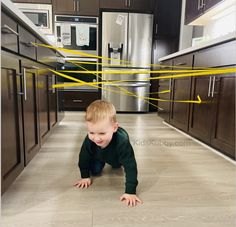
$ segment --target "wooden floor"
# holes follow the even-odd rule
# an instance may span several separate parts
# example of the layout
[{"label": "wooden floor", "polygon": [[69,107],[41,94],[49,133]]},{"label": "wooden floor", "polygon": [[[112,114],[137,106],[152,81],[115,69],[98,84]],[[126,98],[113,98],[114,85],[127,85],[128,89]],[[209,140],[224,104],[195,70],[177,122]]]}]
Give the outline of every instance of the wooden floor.
[{"label": "wooden floor", "polygon": [[164,227],[220,227],[224,226],[231,227],[236,227],[236,166],[213,152],[162,123],[162,119],[155,114],[119,114],[118,118],[121,126],[129,132],[131,141],[134,148],[138,165],[139,177],[138,195],[143,200],[143,204],[133,208],[129,208],[119,201],[119,196],[124,192],[124,178],[122,169],[114,170],[107,164],[102,175],[93,179],[93,184],[87,191],[72,187],[74,181],[80,176],[77,164],[80,147],[86,133],[82,112],[69,112],[63,121],[54,131],[43,146],[41,150],[29,164],[2,198],[2,227],[45,227],[49,226],[64,227]]}]

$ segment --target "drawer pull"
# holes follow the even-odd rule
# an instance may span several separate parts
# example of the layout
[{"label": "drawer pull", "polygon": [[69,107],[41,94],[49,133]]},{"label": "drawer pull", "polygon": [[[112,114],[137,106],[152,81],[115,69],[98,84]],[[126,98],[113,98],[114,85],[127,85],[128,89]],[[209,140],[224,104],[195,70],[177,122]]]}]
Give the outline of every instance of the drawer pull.
[{"label": "drawer pull", "polygon": [[[7,30],[11,32],[9,33],[16,34],[14,35],[19,36],[19,33],[18,33],[8,26],[9,25],[4,24],[2,28],[1,29],[4,33],[4,30]],[[6,31],[5,33],[7,33]]]},{"label": "drawer pull", "polygon": [[36,47],[30,42],[25,42],[21,41],[20,43],[23,45],[25,45],[27,47]]},{"label": "drawer pull", "polygon": [[212,77],[210,75],[209,82],[208,93],[208,97],[210,97],[211,83]]},{"label": "drawer pull", "polygon": [[179,62],[181,63],[177,63],[176,66],[187,65],[187,63],[185,62]]},{"label": "drawer pull", "polygon": [[73,100],[73,102],[78,103],[84,102],[81,100],[75,99],[77,100]]}]

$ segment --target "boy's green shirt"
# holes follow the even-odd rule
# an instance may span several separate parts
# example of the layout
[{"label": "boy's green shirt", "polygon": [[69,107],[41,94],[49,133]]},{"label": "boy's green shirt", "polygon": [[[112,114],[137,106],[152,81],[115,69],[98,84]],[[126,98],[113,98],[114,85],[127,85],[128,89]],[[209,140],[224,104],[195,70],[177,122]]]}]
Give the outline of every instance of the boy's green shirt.
[{"label": "boy's green shirt", "polygon": [[101,161],[105,162],[109,164],[115,168],[119,167],[122,165],[126,174],[125,193],[132,194],[136,194],[136,188],[138,183],[137,176],[137,166],[135,158],[133,149],[130,143],[128,134],[124,129],[119,127],[117,131],[113,135],[112,140],[106,148],[102,149],[93,142],[86,136],[80,151],[79,160],[78,164],[80,169],[82,178],[90,178],[90,173],[89,168],[90,164],[93,159],[97,159]]}]

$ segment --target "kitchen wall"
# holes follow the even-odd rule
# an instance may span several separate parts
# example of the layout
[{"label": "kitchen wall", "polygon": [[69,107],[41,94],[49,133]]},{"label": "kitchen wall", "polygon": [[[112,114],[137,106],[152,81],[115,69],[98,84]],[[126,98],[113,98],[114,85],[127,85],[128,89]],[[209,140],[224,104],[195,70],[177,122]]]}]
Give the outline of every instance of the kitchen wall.
[{"label": "kitchen wall", "polygon": [[203,35],[204,37],[208,37],[210,39],[218,38],[218,37],[226,35],[232,32],[236,31],[236,5],[234,5],[230,7],[219,13],[214,16],[212,16],[207,24],[203,26]]}]

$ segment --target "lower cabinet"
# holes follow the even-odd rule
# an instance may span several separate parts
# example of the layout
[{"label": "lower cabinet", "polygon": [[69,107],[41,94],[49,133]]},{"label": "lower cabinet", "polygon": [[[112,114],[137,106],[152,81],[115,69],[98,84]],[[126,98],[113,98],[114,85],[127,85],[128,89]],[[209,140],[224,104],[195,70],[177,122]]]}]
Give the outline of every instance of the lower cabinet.
[{"label": "lower cabinet", "polygon": [[[235,78],[235,74],[225,73],[227,74],[212,74],[210,75],[187,78],[172,79],[171,94],[171,98],[172,102],[169,104],[160,104],[164,107],[162,111],[159,110],[159,115],[167,122],[191,135],[196,138],[215,148],[235,160]],[[220,69],[236,67],[236,51],[235,53],[236,40],[219,45],[201,50],[194,53],[172,59],[173,63],[173,71],[176,66],[182,67],[180,65],[191,66],[193,61],[193,69],[214,68],[214,69],[219,68]],[[179,103],[174,101],[183,100],[197,100],[198,94],[201,98],[202,104],[197,104]],[[167,88],[167,81],[162,83],[161,79],[159,89],[158,90]]]},{"label": "lower cabinet", "polygon": [[9,186],[20,173],[24,167],[24,155],[23,138],[23,134],[22,107],[22,103],[21,94],[23,93],[21,89],[20,62],[20,60],[13,55],[7,54],[2,50],[2,57],[4,53],[4,57],[1,60],[1,187],[1,193],[4,193]]},{"label": "lower cabinet", "polygon": [[77,91],[60,91],[64,93],[60,95],[63,96],[62,104],[64,110],[85,110],[89,104],[98,99],[100,99],[100,95],[99,92],[95,92]]},{"label": "lower cabinet", "polygon": [[22,82],[24,92],[22,104],[23,114],[23,130],[25,149],[25,164],[29,164],[28,163],[35,155],[39,150],[40,146],[39,137],[39,129],[38,112],[37,101],[38,97],[37,90],[37,72],[33,62],[29,60],[21,60],[21,72],[23,77],[23,81]]},{"label": "lower cabinet", "polygon": [[4,193],[10,185],[16,178],[20,174],[23,169],[37,153],[39,151],[43,138],[49,131],[52,126],[56,124],[57,118],[57,94],[53,91],[49,91],[50,87],[54,83],[52,73],[47,70],[45,66],[33,61],[2,50],[1,65],[1,123],[1,143],[2,147],[1,152],[1,192]]},{"label": "lower cabinet", "polygon": [[193,104],[191,107],[190,116],[189,133],[197,138],[218,149],[229,156],[235,159],[235,75],[229,74],[224,74],[220,75],[198,78],[194,78],[193,86],[192,88],[193,94],[193,98],[196,98],[196,95],[199,94],[204,103],[200,105]]},{"label": "lower cabinet", "polygon": [[[170,100],[171,100],[171,88],[172,79],[166,79],[162,78],[164,79],[159,79],[158,82],[159,83],[158,88],[159,93],[158,94],[158,99],[166,100],[167,101],[158,101],[158,115],[164,119],[165,121],[169,123],[170,122],[170,118],[171,102],[167,100]],[[172,60],[167,60],[169,61],[164,61],[162,64],[161,70],[172,70]],[[162,74],[159,76],[172,75],[170,74]],[[170,92],[167,92],[163,93],[161,92],[167,91],[168,89]]]},{"label": "lower cabinet", "polygon": [[[192,77],[184,77],[180,78],[175,78],[172,80],[171,95],[172,102],[170,116],[170,123],[174,125],[180,129],[186,131],[188,130],[189,114],[189,109],[190,105],[188,103],[180,102],[177,101],[183,101],[190,100],[191,78]],[[192,70],[193,54],[188,54],[190,55],[186,55],[179,57],[173,59],[173,69],[174,71],[183,70]],[[173,75],[179,75],[177,73],[173,73]]]}]

